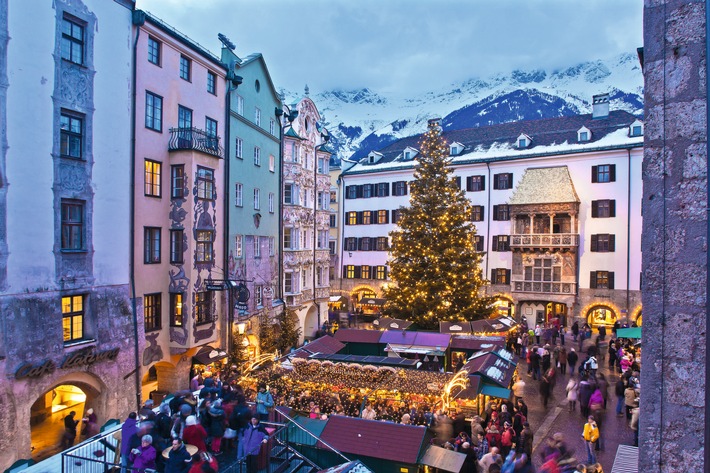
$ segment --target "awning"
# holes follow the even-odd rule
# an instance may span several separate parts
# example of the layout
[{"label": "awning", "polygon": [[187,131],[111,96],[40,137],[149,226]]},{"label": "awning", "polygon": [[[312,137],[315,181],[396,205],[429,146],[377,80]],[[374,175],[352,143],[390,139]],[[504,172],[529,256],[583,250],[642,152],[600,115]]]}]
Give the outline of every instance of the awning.
[{"label": "awning", "polygon": [[380,306],[384,306],[386,299],[372,298],[365,298],[360,301],[360,304],[367,305]]},{"label": "awning", "polygon": [[430,445],[426,450],[419,463],[429,466],[448,472],[459,473],[467,456],[462,453],[456,452],[434,445]]},{"label": "awning", "polygon": [[617,451],[616,456],[610,473],[638,473],[638,447],[635,447],[627,445],[619,445]]},{"label": "awning", "polygon": [[199,364],[206,365],[219,361],[227,357],[226,351],[219,349],[217,349],[209,345],[205,345],[195,354],[193,358],[194,362]]},{"label": "awning", "polygon": [[619,328],[616,332],[617,338],[631,338],[638,339],[642,338],[641,335],[641,327],[633,327],[631,328]]},{"label": "awning", "polygon": [[337,302],[342,300],[343,298],[343,296],[330,296],[329,301],[330,302]]},{"label": "awning", "polygon": [[420,354],[425,355],[429,354],[433,348],[426,346],[404,345],[394,344],[388,344],[384,351],[387,352],[399,353],[416,354]]},{"label": "awning", "polygon": [[508,389],[484,383],[481,387],[480,393],[486,395],[498,398],[505,399],[509,399],[512,392]]}]

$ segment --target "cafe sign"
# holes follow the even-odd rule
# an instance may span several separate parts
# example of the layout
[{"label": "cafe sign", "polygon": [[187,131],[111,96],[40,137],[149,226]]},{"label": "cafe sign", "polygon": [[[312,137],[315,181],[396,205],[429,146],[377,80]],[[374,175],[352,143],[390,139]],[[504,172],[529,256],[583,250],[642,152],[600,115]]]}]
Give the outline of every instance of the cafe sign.
[{"label": "cafe sign", "polygon": [[[78,368],[84,366],[90,366],[98,362],[107,361],[115,361],[119,353],[120,348],[109,349],[111,350],[94,351],[93,349],[77,351],[66,356],[59,366],[62,369],[67,369]],[[15,379],[19,380],[27,378],[38,378],[47,374],[52,374],[57,368],[56,364],[51,360],[47,360],[37,364],[27,362],[20,366],[15,373]]]}]

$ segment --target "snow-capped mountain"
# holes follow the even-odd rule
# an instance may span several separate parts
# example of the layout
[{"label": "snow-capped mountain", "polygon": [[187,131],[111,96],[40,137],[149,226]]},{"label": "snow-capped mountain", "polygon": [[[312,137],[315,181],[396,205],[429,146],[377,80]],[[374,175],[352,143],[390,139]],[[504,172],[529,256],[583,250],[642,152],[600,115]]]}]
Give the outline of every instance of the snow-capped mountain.
[{"label": "snow-capped mountain", "polygon": [[[426,131],[426,120],[436,117],[442,118],[443,129],[457,129],[523,120],[590,113],[592,96],[601,93],[610,93],[611,110],[625,110],[640,116],[643,112],[643,78],[637,55],[625,54],[611,59],[588,62],[553,71],[538,70],[524,71],[519,70],[486,78],[474,78],[412,97],[383,96],[367,88],[349,91],[339,90],[324,92],[311,96],[322,114],[332,137],[331,146],[337,153],[337,157],[357,159],[365,155],[369,150],[381,148],[398,139]],[[286,92],[287,97],[295,96]]]}]

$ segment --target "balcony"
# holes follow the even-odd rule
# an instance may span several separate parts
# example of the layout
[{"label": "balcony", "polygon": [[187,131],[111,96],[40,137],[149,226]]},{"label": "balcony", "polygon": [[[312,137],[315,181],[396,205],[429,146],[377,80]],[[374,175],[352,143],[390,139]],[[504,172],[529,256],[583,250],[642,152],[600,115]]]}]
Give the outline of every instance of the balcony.
[{"label": "balcony", "polygon": [[539,293],[565,295],[576,295],[577,284],[569,282],[558,282],[560,281],[550,282],[532,281],[518,280],[514,278],[512,281],[511,287],[513,292],[526,293]]},{"label": "balcony", "polygon": [[558,248],[556,249],[572,248],[576,249],[579,245],[579,235],[572,233],[557,233],[551,234],[514,234],[510,236],[510,247],[521,249],[546,248]]},{"label": "balcony", "polygon": [[223,154],[223,150],[220,144],[220,137],[209,134],[202,130],[194,128],[169,128],[170,136],[168,147],[169,151],[188,150],[195,150],[221,158]]}]

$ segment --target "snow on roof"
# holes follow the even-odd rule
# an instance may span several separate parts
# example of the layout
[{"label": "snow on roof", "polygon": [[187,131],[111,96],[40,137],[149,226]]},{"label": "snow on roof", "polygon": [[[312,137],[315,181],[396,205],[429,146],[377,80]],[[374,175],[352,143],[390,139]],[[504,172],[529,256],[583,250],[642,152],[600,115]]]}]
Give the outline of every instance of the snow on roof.
[{"label": "snow on roof", "polygon": [[509,202],[512,205],[554,203],[579,202],[580,200],[576,193],[567,166],[558,166],[560,167],[538,168],[527,168],[522,178]]}]

